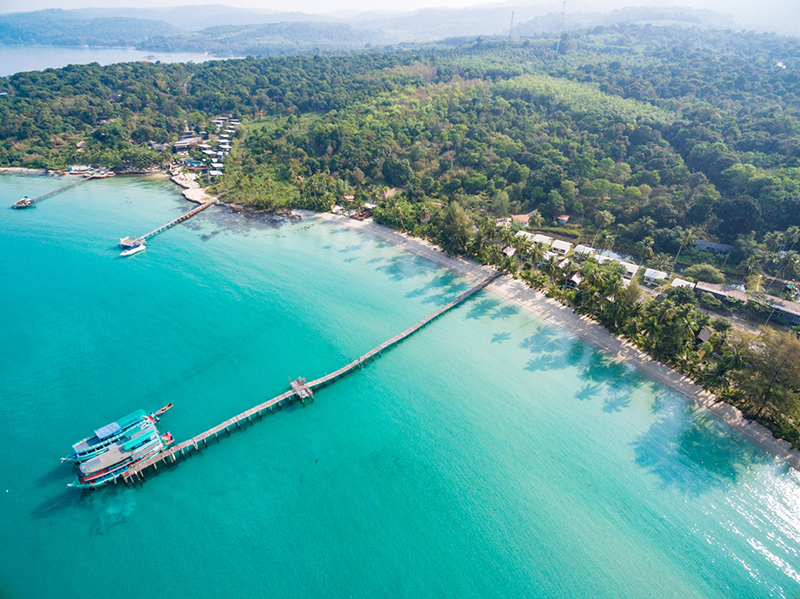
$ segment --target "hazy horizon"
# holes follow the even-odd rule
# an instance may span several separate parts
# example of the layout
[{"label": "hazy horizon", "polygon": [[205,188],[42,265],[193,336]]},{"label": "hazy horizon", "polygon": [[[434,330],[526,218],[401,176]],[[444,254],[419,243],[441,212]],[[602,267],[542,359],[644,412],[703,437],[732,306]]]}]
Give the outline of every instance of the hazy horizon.
[{"label": "hazy horizon", "polygon": [[[152,0],[70,0],[1,0],[0,13],[29,12],[51,8],[58,8],[66,10],[85,8],[120,8],[153,9],[153,19],[158,19],[158,13],[173,7],[192,6],[222,6],[231,8],[268,12],[301,12],[321,14],[330,14],[340,12],[380,12],[393,11],[408,12],[426,8],[450,8],[519,6],[540,7],[547,12],[556,12],[563,6],[559,0],[488,2],[484,0],[387,0],[377,5],[371,0],[298,0],[289,7],[284,2],[256,0],[236,0],[232,2],[221,2],[217,0],[171,0],[163,5],[154,6]],[[757,4],[744,0],[686,0],[674,2],[658,0],[566,0],[566,12],[601,12],[633,6],[664,7],[668,6],[710,10],[733,16],[746,28],[751,19],[753,24],[771,22],[787,24],[800,24],[800,3],[789,0],[765,0]]]}]

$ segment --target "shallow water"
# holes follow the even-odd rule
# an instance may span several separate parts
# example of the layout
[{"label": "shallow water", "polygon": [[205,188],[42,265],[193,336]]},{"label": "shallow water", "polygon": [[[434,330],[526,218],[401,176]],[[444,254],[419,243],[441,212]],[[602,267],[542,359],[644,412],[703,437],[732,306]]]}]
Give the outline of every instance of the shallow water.
[{"label": "shallow water", "polygon": [[[116,238],[146,232],[191,207],[167,181],[119,178],[90,182],[23,211],[0,209],[0,417],[7,426],[0,478],[0,597],[50,598],[92,595],[136,598],[155,593],[174,596],[309,597],[742,597],[798,597],[800,561],[800,476],[719,422],[701,414],[686,400],[571,335],[483,291],[362,370],[317,393],[314,403],[269,417],[137,487],[110,486],[95,492],[67,492],[72,469],[57,462],[74,441],[134,408],[154,409],[173,401],[160,426],[182,441],[288,388],[287,377],[324,375],[396,334],[471,286],[468,282],[422,259],[354,232],[314,220],[269,222],[213,208],[153,239],[144,253],[119,259]],[[0,176],[0,203],[38,194],[65,183],[63,178]]]}]

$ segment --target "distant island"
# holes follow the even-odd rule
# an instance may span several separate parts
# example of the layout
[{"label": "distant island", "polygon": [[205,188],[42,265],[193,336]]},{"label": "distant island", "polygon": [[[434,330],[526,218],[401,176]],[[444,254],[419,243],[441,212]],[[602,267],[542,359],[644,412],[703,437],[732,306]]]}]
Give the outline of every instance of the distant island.
[{"label": "distant island", "polygon": [[[800,353],[798,296],[800,223],[800,39],[695,26],[620,23],[519,39],[483,36],[454,39],[389,52],[372,49],[346,55],[239,59],[198,64],[85,65],[0,78],[0,163],[9,166],[58,169],[77,164],[94,164],[125,173],[169,166],[192,174],[213,194],[228,202],[267,211],[303,208],[363,217],[436,243],[449,254],[467,256],[510,273],[692,378],[793,444],[799,441]],[[326,39],[320,24],[307,24],[317,41]],[[274,34],[284,25],[265,25]],[[290,26],[280,42],[290,43]]]}]

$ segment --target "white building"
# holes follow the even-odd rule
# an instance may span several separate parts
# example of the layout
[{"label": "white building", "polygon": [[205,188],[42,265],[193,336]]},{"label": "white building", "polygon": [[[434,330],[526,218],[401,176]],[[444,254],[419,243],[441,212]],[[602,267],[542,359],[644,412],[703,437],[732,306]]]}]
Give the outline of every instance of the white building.
[{"label": "white building", "polygon": [[572,249],[572,244],[568,242],[560,240],[556,240],[552,242],[552,247],[554,251],[561,255],[565,255]]},{"label": "white building", "polygon": [[623,279],[630,281],[635,276],[639,269],[639,266],[634,264],[622,261],[618,261],[625,269],[625,273],[623,273]]},{"label": "white building", "polygon": [[554,242],[553,238],[545,235],[539,234],[534,234],[531,240],[535,243],[550,246]]},{"label": "white building", "polygon": [[576,254],[590,256],[594,255],[597,252],[592,248],[582,244],[580,244],[575,247],[574,253]]},{"label": "white building", "polygon": [[653,286],[659,285],[659,280],[664,280],[669,278],[667,273],[653,269],[647,268],[644,274],[644,283],[648,285]]},{"label": "white building", "polygon": [[679,278],[675,278],[671,283],[671,287],[674,288],[681,287],[685,287],[694,288],[694,283]]}]

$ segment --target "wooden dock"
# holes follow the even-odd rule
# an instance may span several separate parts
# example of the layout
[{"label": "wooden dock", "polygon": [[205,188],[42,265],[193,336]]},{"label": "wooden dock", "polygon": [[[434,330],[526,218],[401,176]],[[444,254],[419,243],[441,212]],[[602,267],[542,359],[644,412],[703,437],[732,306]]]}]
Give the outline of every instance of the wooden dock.
[{"label": "wooden dock", "polygon": [[93,176],[88,176],[84,178],[52,191],[33,198],[26,197],[13,203],[11,207],[18,209],[23,209],[31,206],[39,202],[82,184],[94,178]]},{"label": "wooden dock", "polygon": [[181,458],[185,458],[202,447],[206,447],[211,436],[218,442],[221,434],[228,433],[261,419],[266,415],[281,409],[298,398],[305,405],[308,400],[313,399],[313,391],[329,384],[364,366],[367,362],[382,354],[447,312],[454,308],[501,276],[503,273],[496,273],[409,328],[334,372],[309,382],[302,377],[290,382],[291,390],[258,405],[224,422],[141,463],[124,473],[122,477],[126,484],[132,484],[138,481],[143,481],[145,473],[151,466],[157,472],[159,464],[163,467],[174,464]]},{"label": "wooden dock", "polygon": [[123,248],[128,248],[140,243],[144,242],[148,239],[188,219],[213,205],[218,203],[218,199],[214,199],[200,205],[177,218],[140,237],[134,237],[128,236],[119,240],[119,246]]}]

